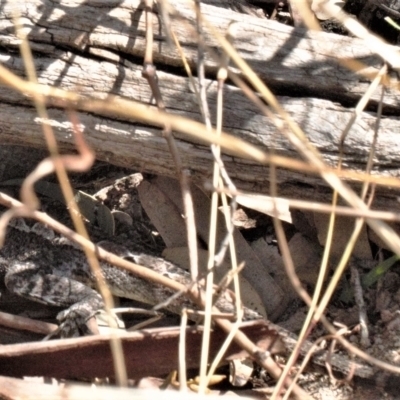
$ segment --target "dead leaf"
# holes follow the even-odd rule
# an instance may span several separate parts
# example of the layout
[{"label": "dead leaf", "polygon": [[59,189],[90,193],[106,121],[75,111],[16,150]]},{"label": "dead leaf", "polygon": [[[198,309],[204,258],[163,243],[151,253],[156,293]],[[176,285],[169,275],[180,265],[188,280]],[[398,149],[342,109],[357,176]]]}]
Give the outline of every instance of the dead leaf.
[{"label": "dead leaf", "polygon": [[292,219],[291,214],[289,208],[289,204],[286,199],[278,198],[274,198],[270,196],[254,194],[238,194],[236,197],[236,201],[240,204],[246,207],[263,213],[272,217],[276,217],[283,221],[290,223],[292,223]]},{"label": "dead leaf", "polygon": [[[355,219],[350,217],[336,216],[335,223],[335,229],[332,244],[331,255],[338,260],[341,257],[353,231]],[[353,251],[354,255],[361,259],[371,259],[372,255],[367,233],[366,227],[365,225],[362,229]],[[325,247],[329,223],[330,215],[319,213],[314,213],[314,220],[316,228],[318,232],[318,238],[321,245]]]},{"label": "dead leaf", "polygon": [[[259,313],[267,319],[267,315],[261,299],[255,290],[247,280],[243,276],[239,275],[240,288],[242,301],[245,306]],[[189,253],[187,247],[183,247],[179,248],[166,248],[163,252],[163,257],[187,270],[189,265]],[[208,252],[198,248],[199,264],[199,272],[205,275],[207,271]],[[224,277],[231,269],[228,262],[223,262],[215,271],[216,283],[224,278]],[[233,289],[233,285],[231,284],[229,289]]]},{"label": "dead leaf", "polygon": [[241,360],[234,360],[230,362],[230,381],[233,386],[237,387],[241,387],[245,385],[250,379],[254,369],[253,361],[249,357]]},{"label": "dead leaf", "polygon": [[186,227],[182,215],[182,213],[171,200],[168,196],[167,196],[154,184],[147,181],[142,181],[137,189],[139,194],[141,204],[152,222],[168,247],[182,247],[187,245],[186,232]]},{"label": "dead leaf", "polygon": [[300,233],[296,233],[289,242],[289,247],[296,272],[300,280],[314,286],[317,279],[320,267],[322,249],[318,243],[314,243]]},{"label": "dead leaf", "polygon": [[[325,13],[318,3],[321,3],[321,0],[313,0],[312,3],[311,8],[312,10],[315,14],[318,19],[323,21],[324,20],[330,19],[331,17]],[[345,1],[337,0],[323,0],[324,2],[328,2],[332,3],[338,7],[343,8],[346,2]]]},{"label": "dead leaf", "polygon": [[[245,267],[242,272],[242,274],[256,291],[261,298],[268,315],[269,319],[273,320],[280,316],[286,308],[287,304],[285,296],[281,288],[276,283],[264,267],[240,232],[235,228],[233,234],[238,262],[245,262]],[[191,186],[195,212],[197,233],[204,243],[208,243],[211,202],[208,196],[196,186]],[[158,177],[152,181],[164,194],[170,198],[183,214],[182,196],[176,194],[180,192],[180,185],[176,180],[164,177]],[[217,231],[217,248],[226,235],[226,229],[225,220],[222,213],[219,213]],[[183,245],[170,247],[186,247],[186,243]],[[226,259],[229,260],[229,254]]]}]

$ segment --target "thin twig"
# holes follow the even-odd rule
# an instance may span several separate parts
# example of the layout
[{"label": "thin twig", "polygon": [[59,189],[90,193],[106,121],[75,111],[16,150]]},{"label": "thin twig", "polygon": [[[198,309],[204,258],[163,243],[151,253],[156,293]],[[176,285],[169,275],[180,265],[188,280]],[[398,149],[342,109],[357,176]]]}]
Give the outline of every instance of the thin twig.
[{"label": "thin twig", "polygon": [[228,188],[219,188],[221,187],[214,188],[211,183],[205,183],[205,189],[210,189],[212,188],[219,193],[225,193],[234,196],[245,196],[254,197],[258,202],[267,204],[272,213],[274,202],[288,209],[296,209],[324,213],[332,213],[332,209],[338,215],[369,218],[392,221],[400,221],[400,213],[388,211],[372,210],[371,209],[365,210],[360,210],[345,206],[333,206],[329,204],[310,201],[280,197],[273,198],[273,197],[266,195],[261,195],[257,193],[251,193],[239,190],[231,192]]},{"label": "thin twig", "polygon": [[46,335],[50,334],[56,331],[58,327],[56,324],[48,323],[24,317],[3,312],[0,312],[0,325],[8,327],[14,329],[23,330],[32,332]]},{"label": "thin twig", "polygon": [[363,291],[361,286],[360,277],[356,266],[351,264],[350,268],[351,274],[351,278],[352,286],[354,290],[354,299],[359,311],[360,335],[360,343],[363,348],[368,348],[371,344],[369,338],[368,323],[368,319],[365,304],[363,297]]},{"label": "thin twig", "polygon": [[[38,114],[42,121],[42,128],[51,158],[45,160],[25,179],[21,189],[21,196],[23,203],[22,207],[12,208],[3,215],[0,224],[0,247],[2,227],[11,216],[29,214],[29,211],[39,208],[39,203],[33,188],[34,184],[38,179],[51,172],[55,171],[63,194],[66,201],[71,218],[78,233],[87,239],[88,235],[73,195],[73,191],[68,179],[66,168],[82,171],[88,169],[93,164],[95,157],[93,151],[87,146],[80,129],[76,113],[70,111],[70,118],[72,123],[75,142],[79,155],[60,157],[56,140],[52,129],[48,122],[48,116],[45,103],[45,96],[41,94],[33,98]],[[116,333],[117,326],[111,311],[114,306],[112,295],[106,284],[99,264],[94,252],[89,249],[84,249],[88,262],[97,280],[99,291],[103,298],[110,325],[113,329],[110,343],[117,381],[120,386],[127,386],[127,376],[121,342]],[[21,40],[21,51],[29,80],[33,83],[38,83],[33,60],[28,41],[19,22],[19,16],[15,14],[14,23],[17,34]]]},{"label": "thin twig", "polygon": [[[199,375],[199,394],[205,394],[207,385],[207,373],[210,334],[211,326],[212,290],[214,283],[214,276],[213,271],[216,248],[216,236],[218,195],[213,191],[211,201],[210,230],[208,244],[209,255],[207,267],[208,272],[206,281],[205,302],[205,310],[204,329],[202,338],[202,342]],[[202,44],[202,29],[201,4],[201,0],[194,0],[194,6],[196,17],[196,35],[198,39],[197,54],[197,70],[200,104],[200,109],[206,129],[210,131],[212,127],[211,123],[210,114],[207,98],[205,79],[205,69],[204,50]],[[214,162],[213,179],[214,184],[218,183],[219,174]]]},{"label": "thin twig", "polygon": [[[172,133],[172,127],[167,121],[164,125],[162,133],[167,142],[170,152],[172,156],[181,186],[183,206],[184,208],[187,237],[189,252],[189,260],[191,276],[193,281],[198,280],[198,262],[197,239],[193,202],[190,187],[189,178],[190,174],[183,166],[179,151]],[[158,109],[165,112],[165,105],[158,83],[156,68],[153,62],[153,13],[152,8],[153,4],[153,0],[145,0],[146,30],[146,48],[142,74],[148,82],[150,87]]]},{"label": "thin twig", "polygon": [[179,388],[181,392],[187,391],[187,387],[186,364],[186,334],[188,319],[188,314],[186,308],[182,309],[181,318],[180,330],[179,341],[179,347],[178,351],[179,355]]}]

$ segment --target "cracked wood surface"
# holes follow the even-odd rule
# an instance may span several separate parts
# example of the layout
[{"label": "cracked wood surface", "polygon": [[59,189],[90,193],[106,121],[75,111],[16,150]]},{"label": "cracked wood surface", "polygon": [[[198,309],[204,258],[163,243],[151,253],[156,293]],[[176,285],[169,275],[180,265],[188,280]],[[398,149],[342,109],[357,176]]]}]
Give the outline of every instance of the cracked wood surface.
[{"label": "cracked wood surface", "polygon": [[[33,51],[39,82],[102,98],[116,94],[148,104],[153,101],[147,81],[140,75],[145,46],[144,14],[138,9],[139,1],[87,1],[83,4],[77,1],[63,0],[57,3],[47,0],[28,0],[24,4],[10,1],[0,7],[0,62],[17,74],[23,76],[23,64],[18,52],[11,16],[14,8],[18,8]],[[337,163],[340,133],[351,116],[352,110],[333,102],[339,100],[347,104],[355,101],[368,88],[369,82],[339,66],[334,57],[355,58],[368,64],[370,71],[377,71],[381,64],[380,58],[367,49],[362,40],[325,33],[309,33],[271,21],[217,8],[206,4],[201,7],[205,17],[224,34],[230,22],[235,21],[234,46],[264,81],[280,94],[279,100],[330,164]],[[98,158],[118,165],[169,176],[175,172],[171,167],[172,159],[160,130],[129,121],[84,113],[79,116],[89,143],[95,149]],[[297,157],[296,152],[268,118],[264,117],[237,88],[227,85],[225,91],[224,130],[267,150],[272,149],[283,156]],[[197,103],[187,78],[182,76],[180,56],[166,42],[163,28],[155,18],[154,60],[157,64],[160,88],[168,111],[200,121]],[[0,143],[44,147],[40,122],[30,100],[8,88],[0,85]],[[398,177],[400,165],[397,157],[400,144],[396,138],[400,128],[399,118],[388,115],[381,123],[376,160],[376,172]],[[369,154],[375,121],[374,113],[363,113],[362,119],[353,127],[345,144],[344,167],[362,170]],[[325,200],[331,193],[318,177],[279,169],[280,195]],[[240,188],[261,192],[268,192],[268,168],[251,161],[225,155],[224,161],[230,174]],[[194,180],[201,181],[210,177],[213,165],[209,149],[181,134],[177,134],[177,143],[184,166],[191,169]],[[195,65],[197,55],[196,38],[190,34],[189,26],[193,21],[193,12],[180,0],[173,0],[181,16],[170,19],[190,65]],[[72,148],[71,126],[64,111],[53,108],[48,111],[61,148],[67,150]],[[374,206],[386,209],[397,204],[394,193],[382,190]],[[396,90],[387,90],[384,102],[386,112],[393,113],[399,110]],[[216,109],[216,83],[208,80],[207,84],[210,109]],[[207,55],[206,62],[208,73],[215,73],[215,62]],[[215,48],[218,44],[208,31],[205,43]],[[373,95],[372,105],[381,96],[378,92]]]}]

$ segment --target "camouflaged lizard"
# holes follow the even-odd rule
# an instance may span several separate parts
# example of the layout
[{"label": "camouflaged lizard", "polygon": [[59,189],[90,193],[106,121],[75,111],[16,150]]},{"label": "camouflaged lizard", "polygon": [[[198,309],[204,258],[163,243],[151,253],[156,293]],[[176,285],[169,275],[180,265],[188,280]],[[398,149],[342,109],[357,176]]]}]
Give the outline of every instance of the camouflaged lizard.
[{"label": "camouflaged lizard", "polygon": [[[61,333],[63,337],[77,336],[82,333],[88,333],[86,321],[104,307],[103,299],[95,289],[96,280],[86,260],[84,253],[72,242],[40,223],[30,224],[23,219],[15,219],[8,228],[4,247],[0,251],[0,279],[4,279],[7,289],[14,293],[37,302],[67,308],[58,314],[57,318],[61,324]],[[172,290],[136,276],[100,260],[100,265],[106,282],[114,295],[131,299],[153,305],[165,302],[174,294]],[[133,254],[122,246],[108,243],[107,250],[112,249],[117,255],[149,268],[187,286],[191,283],[190,274],[181,268],[161,258],[142,254]],[[185,296],[180,296],[165,307],[169,311],[179,314],[183,307],[197,309]],[[222,295],[215,304],[223,313],[234,313],[234,306],[229,296]],[[243,317],[248,320],[262,318],[257,312],[245,308]]]}]

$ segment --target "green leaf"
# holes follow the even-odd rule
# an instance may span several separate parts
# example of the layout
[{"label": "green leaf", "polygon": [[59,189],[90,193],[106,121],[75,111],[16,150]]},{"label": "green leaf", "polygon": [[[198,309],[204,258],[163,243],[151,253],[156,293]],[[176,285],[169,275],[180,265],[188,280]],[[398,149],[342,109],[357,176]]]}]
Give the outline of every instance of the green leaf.
[{"label": "green leaf", "polygon": [[370,272],[363,276],[362,281],[362,287],[367,288],[371,286],[378,281],[378,279],[382,277],[389,269],[391,267],[400,259],[399,255],[395,255],[380,263],[370,271]]}]

